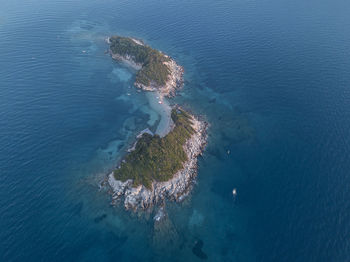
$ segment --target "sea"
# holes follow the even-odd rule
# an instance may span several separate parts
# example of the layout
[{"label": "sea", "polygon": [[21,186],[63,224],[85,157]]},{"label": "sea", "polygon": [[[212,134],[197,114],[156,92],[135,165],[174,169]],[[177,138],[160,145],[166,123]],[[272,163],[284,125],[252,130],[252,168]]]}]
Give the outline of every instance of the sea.
[{"label": "sea", "polygon": [[[0,0],[0,261],[102,261],[318,261],[350,261],[350,3],[344,0],[176,0],[49,0]],[[210,123],[207,147],[198,162],[198,175],[191,194],[181,203],[166,203],[167,224],[158,228],[151,214],[142,216],[111,205],[111,197],[99,184],[122,158],[138,133],[146,128],[158,129],[164,119],[153,95],[134,89],[135,71],[110,59],[105,38],[115,34],[135,37],[173,57],[185,70],[185,84],[175,97],[166,101],[169,105],[178,104]]]}]

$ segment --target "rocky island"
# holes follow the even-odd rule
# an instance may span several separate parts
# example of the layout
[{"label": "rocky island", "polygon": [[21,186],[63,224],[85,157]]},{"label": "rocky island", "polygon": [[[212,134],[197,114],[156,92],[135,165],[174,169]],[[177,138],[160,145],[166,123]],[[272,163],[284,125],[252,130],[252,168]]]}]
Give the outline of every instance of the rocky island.
[{"label": "rocky island", "polygon": [[[162,137],[149,131],[142,132],[138,137],[134,145],[128,152],[114,171],[107,176],[107,183],[111,189],[112,203],[122,202],[126,209],[137,210],[149,209],[157,205],[161,206],[154,220],[159,220],[164,212],[162,207],[166,200],[181,201],[190,191],[197,173],[197,158],[202,152],[206,143],[207,137],[206,133],[207,123],[192,115],[179,106],[174,106],[171,111],[171,122],[168,133]],[[159,51],[151,48],[139,40],[127,37],[114,36],[107,39],[110,48],[109,52],[114,59],[127,63],[137,70],[135,83],[136,87],[148,91],[157,91],[162,96],[167,97],[174,96],[177,89],[182,87],[184,70],[173,59]]]},{"label": "rocky island", "polygon": [[114,59],[125,62],[137,70],[136,79],[134,85],[138,88],[148,91],[159,91],[162,96],[174,96],[176,89],[182,88],[183,82],[183,75],[184,71],[182,67],[177,64],[172,58],[165,54],[148,46],[141,41],[130,37],[112,36],[107,39],[107,43],[111,46],[109,51]]}]

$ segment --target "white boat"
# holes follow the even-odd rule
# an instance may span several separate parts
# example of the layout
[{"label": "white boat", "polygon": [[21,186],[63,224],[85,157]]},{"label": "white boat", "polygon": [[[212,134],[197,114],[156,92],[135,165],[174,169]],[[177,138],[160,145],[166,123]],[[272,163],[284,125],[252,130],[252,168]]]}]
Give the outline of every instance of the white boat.
[{"label": "white boat", "polygon": [[159,104],[162,104],[162,101],[158,101]]},{"label": "white boat", "polygon": [[236,196],[237,195],[237,191],[235,187],[232,191],[233,196]]}]

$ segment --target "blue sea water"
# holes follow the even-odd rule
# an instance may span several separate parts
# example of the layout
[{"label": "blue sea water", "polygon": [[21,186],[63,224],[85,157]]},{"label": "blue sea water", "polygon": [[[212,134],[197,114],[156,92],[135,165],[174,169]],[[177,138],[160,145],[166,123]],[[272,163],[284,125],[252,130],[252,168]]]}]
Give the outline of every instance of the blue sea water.
[{"label": "blue sea water", "polygon": [[[209,0],[178,1],[70,0],[11,0],[0,0],[0,21],[0,261],[202,261],[193,251],[196,241],[203,241],[202,250],[210,261],[348,261],[350,257],[350,107],[350,5],[349,1]],[[135,72],[114,62],[104,52],[107,48],[104,38],[112,34],[134,36],[174,57],[185,69],[185,87],[171,103],[178,103],[207,119],[210,124],[208,147],[199,162],[198,180],[193,192],[184,204],[167,204],[169,223],[165,229],[158,230],[151,219],[143,219],[110,205],[110,197],[99,189],[98,183],[123,155],[137,133],[147,127],[155,127],[161,118],[145,93],[138,93],[132,86]],[[237,198],[232,197],[232,188],[237,188]]]}]

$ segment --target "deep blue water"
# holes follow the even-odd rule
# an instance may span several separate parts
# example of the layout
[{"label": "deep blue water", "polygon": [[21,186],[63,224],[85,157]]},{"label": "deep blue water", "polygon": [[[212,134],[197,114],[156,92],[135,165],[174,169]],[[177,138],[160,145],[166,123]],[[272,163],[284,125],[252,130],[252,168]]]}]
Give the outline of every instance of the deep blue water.
[{"label": "deep blue water", "polygon": [[[350,3],[346,1],[281,1],[277,0],[191,1],[140,1],[0,0],[0,261],[201,261],[192,251],[195,241],[203,240],[203,251],[210,261],[346,261],[350,260],[350,95]],[[110,34],[132,35],[169,54],[185,67],[186,85],[175,101],[210,121],[209,143],[201,160],[197,183],[191,196],[181,205],[168,204],[167,208],[171,224],[161,232],[154,228],[152,219],[140,219],[109,205],[110,199],[106,193],[99,191],[98,182],[115,164],[138,132],[153,123],[157,116],[150,107],[145,95],[132,89],[133,73],[112,61],[104,52],[107,47],[103,39]],[[239,194],[234,201],[231,191],[234,186]]]}]

